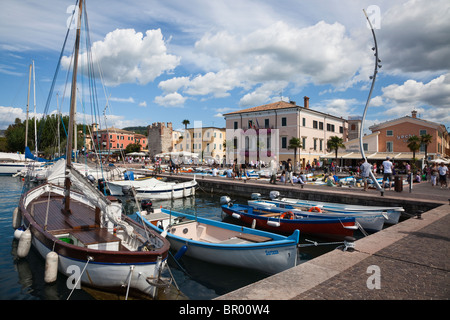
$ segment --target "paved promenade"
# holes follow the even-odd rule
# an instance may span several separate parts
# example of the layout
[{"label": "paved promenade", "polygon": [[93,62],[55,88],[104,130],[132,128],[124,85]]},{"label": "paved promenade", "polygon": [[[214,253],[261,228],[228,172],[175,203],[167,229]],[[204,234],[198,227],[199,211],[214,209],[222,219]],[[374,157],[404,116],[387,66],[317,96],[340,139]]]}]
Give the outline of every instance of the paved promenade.
[{"label": "paved promenade", "polygon": [[[386,191],[385,198],[396,197],[435,202],[442,205],[423,214],[421,219],[411,218],[355,242],[355,250],[351,252],[347,251],[335,250],[281,273],[217,298],[217,300],[374,300],[450,300],[450,283],[449,279],[450,261],[450,207],[449,202],[450,190],[433,187],[428,183],[424,182],[418,185],[414,185],[411,194],[408,189],[402,192]],[[368,195],[379,196],[379,191],[371,190]],[[350,192],[343,189],[333,188],[333,192]],[[352,193],[364,192],[360,190],[351,190]],[[305,188],[318,188],[315,186],[305,186]]]}]

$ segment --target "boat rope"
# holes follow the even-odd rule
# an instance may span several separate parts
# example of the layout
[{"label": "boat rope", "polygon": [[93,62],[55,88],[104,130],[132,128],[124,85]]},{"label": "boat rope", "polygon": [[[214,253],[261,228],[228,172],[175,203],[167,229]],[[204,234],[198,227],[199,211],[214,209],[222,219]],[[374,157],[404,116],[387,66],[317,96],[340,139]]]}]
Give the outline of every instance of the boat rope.
[{"label": "boat rope", "polygon": [[364,229],[358,221],[355,221],[355,223],[358,228],[363,234],[363,235],[367,237],[369,235]]},{"label": "boat rope", "polygon": [[130,267],[130,271],[128,277],[129,277],[128,282],[127,289],[126,293],[125,300],[128,300],[129,289],[130,287],[132,276],[134,268],[134,265],[131,265]]},{"label": "boat rope", "polygon": [[80,281],[83,274],[86,269],[88,264],[90,264],[88,263],[94,259],[90,256],[89,255],[86,263],[83,269],[83,270],[80,275],[72,289],[68,297],[67,296],[67,300],[69,300],[73,292],[78,285],[79,281]]},{"label": "boat rope", "polygon": [[296,245],[300,248],[303,247],[315,246],[324,245],[341,245],[345,243],[343,242],[334,242],[318,243],[318,242],[306,239],[304,240],[311,243],[309,244],[300,244]]}]

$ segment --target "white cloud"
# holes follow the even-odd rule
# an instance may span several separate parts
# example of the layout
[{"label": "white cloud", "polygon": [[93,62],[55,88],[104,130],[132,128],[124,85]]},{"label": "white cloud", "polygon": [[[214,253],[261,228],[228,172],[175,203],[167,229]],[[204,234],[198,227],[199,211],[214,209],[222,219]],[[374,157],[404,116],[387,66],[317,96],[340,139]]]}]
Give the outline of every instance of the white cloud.
[{"label": "white cloud", "polygon": [[129,103],[133,103],[135,102],[133,98],[132,97],[126,98],[120,98],[112,97],[108,100],[116,102]]},{"label": "white cloud", "polygon": [[[92,46],[93,57],[95,66],[99,64],[102,71],[102,75],[106,85],[115,86],[125,83],[136,83],[145,85],[164,73],[170,72],[180,63],[180,58],[167,53],[166,43],[160,29],[146,31],[145,35],[132,29],[116,29],[106,35],[102,41],[95,42]],[[62,65],[67,68],[70,63],[70,57],[62,57]],[[83,52],[80,59],[80,66],[85,63],[87,54]]]},{"label": "white cloud", "polygon": [[[0,106],[0,115],[1,113],[0,122],[0,129],[6,129],[9,125],[14,123],[15,119],[18,118],[22,120],[23,122],[26,118],[26,113],[20,108],[19,108]],[[34,116],[32,114],[28,116],[30,117]],[[38,114],[38,118],[40,117]]]},{"label": "white cloud", "polygon": [[153,101],[159,105],[166,107],[173,107],[182,106],[186,100],[187,98],[176,92],[172,93],[170,93],[164,96],[157,96]]}]

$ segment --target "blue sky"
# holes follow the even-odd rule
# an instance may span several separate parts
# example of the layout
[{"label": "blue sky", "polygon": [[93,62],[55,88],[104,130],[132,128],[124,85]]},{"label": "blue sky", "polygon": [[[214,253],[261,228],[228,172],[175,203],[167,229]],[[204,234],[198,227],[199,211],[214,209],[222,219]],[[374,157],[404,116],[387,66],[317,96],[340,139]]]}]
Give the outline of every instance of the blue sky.
[{"label": "blue sky", "polygon": [[[87,0],[91,40],[95,64],[101,67],[106,93],[99,91],[100,112],[106,111],[106,125],[121,128],[129,126],[146,126],[154,122],[172,122],[175,128],[182,128],[182,120],[202,121],[203,126],[225,127],[224,113],[281,100],[292,100],[303,106],[303,96],[310,96],[310,108],[342,117],[361,116],[369,91],[374,64],[372,33],[367,27],[363,9],[367,11],[375,26],[382,68],[379,73],[366,120],[366,126],[411,114],[412,109],[418,110],[419,117],[450,127],[450,2],[446,0],[385,1],[321,0],[317,1],[295,0],[213,0],[121,1]],[[34,0],[3,0],[0,15],[0,129],[4,129],[17,117],[25,119],[28,79],[28,66],[34,59],[36,79],[36,111],[42,115],[70,16],[68,8],[76,1],[48,0],[39,2]],[[62,60],[62,77],[57,82],[49,111],[56,110],[56,91],[64,113],[68,111],[68,98],[63,99],[64,87],[69,51]],[[32,93],[30,111],[34,110]]]}]

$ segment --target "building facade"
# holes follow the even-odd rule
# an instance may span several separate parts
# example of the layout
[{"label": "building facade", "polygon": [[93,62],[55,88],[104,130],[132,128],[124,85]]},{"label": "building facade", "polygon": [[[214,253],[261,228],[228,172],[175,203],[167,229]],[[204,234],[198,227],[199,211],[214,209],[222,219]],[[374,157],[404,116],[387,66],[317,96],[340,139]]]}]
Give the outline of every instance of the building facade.
[{"label": "building facade", "polygon": [[[228,113],[224,115],[226,121],[227,135],[227,145],[236,148],[236,137],[231,137],[228,133],[232,131],[241,131],[245,134],[248,130],[253,130],[258,134],[265,129],[268,134],[267,141],[265,144],[267,148],[277,152],[280,161],[286,161],[289,157],[304,168],[308,162],[317,162],[322,155],[326,154],[327,142],[332,136],[338,136],[346,140],[348,127],[347,121],[342,118],[310,109],[308,97],[304,97],[304,106],[299,106],[293,101],[289,102],[281,101],[269,104]],[[294,159],[294,150],[288,148],[290,139],[294,137],[299,139],[302,146],[297,152],[297,159]],[[242,146],[243,150],[237,151],[245,154],[247,163],[247,158],[252,158],[251,150],[254,145],[250,142],[245,141]],[[264,142],[261,138],[256,149],[260,149]],[[275,132],[277,136],[276,141],[272,138]]]},{"label": "building facade", "polygon": [[[373,132],[379,132],[378,151],[383,152],[400,153],[411,152],[408,146],[408,138],[414,135],[418,137],[425,134],[428,134],[432,136],[431,142],[427,147],[428,160],[441,157],[450,156],[449,149],[449,135],[444,125],[433,122],[423,119],[417,117],[417,112],[413,110],[411,116],[407,116],[389,121],[380,124],[374,125],[369,128]],[[423,144],[418,152],[418,156],[423,158],[425,154],[425,147]]]},{"label": "building facade", "polygon": [[152,159],[155,155],[163,153],[172,152],[173,150],[173,138],[172,140],[173,133],[172,122],[165,123],[161,122],[157,122],[152,124],[153,125],[148,126],[148,149],[150,156]]},{"label": "building facade", "polygon": [[99,151],[111,153],[118,152],[125,150],[129,144],[136,144],[136,143],[141,145],[141,150],[144,151],[147,149],[148,141],[144,135],[135,133],[130,131],[120,129],[112,127],[107,129],[97,130],[93,124],[93,131],[92,135],[94,146],[99,146],[100,150]]}]

